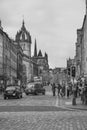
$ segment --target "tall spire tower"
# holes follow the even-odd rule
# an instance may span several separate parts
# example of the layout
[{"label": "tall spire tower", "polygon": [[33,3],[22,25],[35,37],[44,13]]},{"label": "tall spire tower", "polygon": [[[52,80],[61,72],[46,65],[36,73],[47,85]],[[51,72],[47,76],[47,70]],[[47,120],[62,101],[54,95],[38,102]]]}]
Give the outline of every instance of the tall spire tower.
[{"label": "tall spire tower", "polygon": [[0,29],[3,30],[1,23],[1,19],[0,22]]},{"label": "tall spire tower", "polygon": [[34,57],[37,57],[37,49],[36,38],[35,40],[35,44],[34,53]]}]

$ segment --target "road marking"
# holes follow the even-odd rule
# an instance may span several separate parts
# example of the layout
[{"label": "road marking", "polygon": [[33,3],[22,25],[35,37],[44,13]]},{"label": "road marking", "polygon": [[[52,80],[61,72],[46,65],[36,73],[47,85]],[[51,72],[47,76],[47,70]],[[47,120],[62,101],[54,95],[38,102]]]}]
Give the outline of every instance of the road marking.
[{"label": "road marking", "polygon": [[61,102],[59,97],[57,95],[55,107],[56,105],[57,107],[61,105]]},{"label": "road marking", "polygon": [[71,102],[65,102],[66,105],[71,105],[73,103]]},{"label": "road marking", "polygon": [[52,95],[52,92],[47,91],[46,94],[47,95]]}]

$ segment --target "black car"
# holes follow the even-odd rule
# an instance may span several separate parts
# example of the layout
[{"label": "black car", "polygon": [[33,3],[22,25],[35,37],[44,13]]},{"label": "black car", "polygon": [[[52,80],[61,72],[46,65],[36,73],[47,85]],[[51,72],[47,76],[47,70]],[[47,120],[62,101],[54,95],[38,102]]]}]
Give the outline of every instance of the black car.
[{"label": "black car", "polygon": [[18,98],[22,98],[22,92],[20,86],[15,86],[11,85],[13,86],[9,86],[5,89],[4,94],[4,99],[6,99],[12,97]]},{"label": "black car", "polygon": [[28,84],[28,85],[25,90],[26,95],[32,94],[36,95],[41,93],[41,94],[45,95],[45,89],[42,85],[42,83],[35,82]]}]

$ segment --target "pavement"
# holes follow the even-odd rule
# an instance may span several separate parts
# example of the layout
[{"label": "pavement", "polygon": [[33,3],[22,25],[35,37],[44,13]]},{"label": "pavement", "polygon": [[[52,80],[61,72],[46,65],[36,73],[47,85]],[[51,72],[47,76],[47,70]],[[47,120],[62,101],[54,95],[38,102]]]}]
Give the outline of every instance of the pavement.
[{"label": "pavement", "polygon": [[[61,107],[62,108],[63,107],[69,109],[83,110],[87,110],[87,105],[82,104],[80,97],[76,98],[76,105],[72,105],[72,97],[68,98],[62,97],[64,98],[60,97],[62,98],[58,98],[58,96],[54,97],[56,98],[56,101],[55,106],[57,107]],[[0,94],[0,100],[3,100],[3,94]],[[46,94],[52,96],[52,93],[49,92]],[[23,97],[25,97],[26,96],[23,92]],[[3,103],[2,104],[3,106]],[[47,102],[47,104],[48,104],[48,103]],[[52,105],[52,104],[51,103],[51,105]]]},{"label": "pavement", "polygon": [[[62,106],[69,109],[83,110],[87,110],[87,105],[83,104],[82,105],[81,98],[80,97],[76,98],[76,105],[72,105],[72,97],[68,98],[64,98],[66,97],[58,99],[55,101],[57,102],[56,105],[58,107],[62,107]],[[58,98],[58,97],[57,96],[57,98]]]},{"label": "pavement", "polygon": [[[59,99],[56,92],[56,102],[55,106],[58,107],[64,107],[70,109],[83,110],[87,110],[87,105],[82,104],[80,97],[79,96],[76,100],[76,105],[72,105],[72,96],[68,98],[64,97],[63,99],[62,97]],[[46,89],[47,95],[51,95],[52,97],[52,91],[51,86],[45,87]]]},{"label": "pavement", "polygon": [[[37,96],[28,96],[24,95],[25,98],[20,99],[16,100],[3,100],[3,95],[0,95],[0,105],[1,103],[0,110],[0,130],[87,130],[87,106],[81,104],[80,98],[77,98],[76,103],[78,104],[75,106],[72,105],[72,97],[71,97],[68,99],[64,97],[59,99],[56,95],[54,98],[51,94],[52,93],[46,93],[49,95],[45,96],[41,95]],[[60,108],[64,108],[64,107],[68,110],[64,110]],[[30,103],[34,101],[34,105]],[[43,108],[45,108],[45,111],[43,111]],[[23,108],[24,103],[25,105]],[[26,106],[27,103],[28,107]],[[57,110],[59,111],[55,110],[56,109],[59,109]],[[45,104],[47,106],[44,106]],[[54,110],[54,107],[56,108]],[[37,104],[38,106],[35,105]],[[15,105],[13,106],[10,105]],[[43,103],[44,105],[42,105]],[[48,103],[48,107],[47,105]],[[32,106],[32,110],[31,108]],[[42,106],[39,106],[40,105]],[[7,110],[4,110],[5,109]],[[74,110],[75,109],[77,110]],[[70,110],[72,111],[69,111]]]}]

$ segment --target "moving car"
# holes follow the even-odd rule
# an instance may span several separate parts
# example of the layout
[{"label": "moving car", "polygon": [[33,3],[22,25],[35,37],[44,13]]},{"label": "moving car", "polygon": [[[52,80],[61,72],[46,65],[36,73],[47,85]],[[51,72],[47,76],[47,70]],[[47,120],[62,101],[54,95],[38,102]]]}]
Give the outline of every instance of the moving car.
[{"label": "moving car", "polygon": [[12,97],[18,98],[22,98],[22,92],[20,86],[16,86],[12,85],[11,86],[7,86],[7,87],[4,92],[4,99],[6,99]]},{"label": "moving car", "polygon": [[45,88],[43,87],[41,82],[32,82],[34,83],[29,83],[26,88],[25,91],[26,95],[32,94],[36,95],[41,93],[41,94],[45,95]]}]

